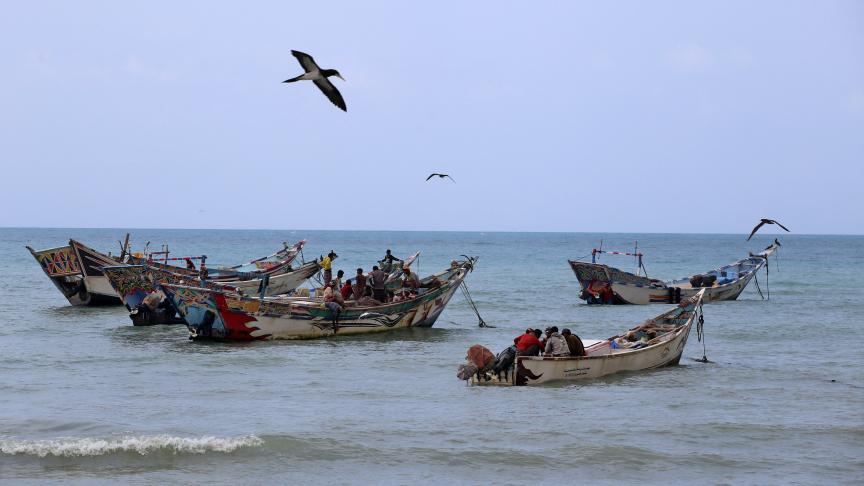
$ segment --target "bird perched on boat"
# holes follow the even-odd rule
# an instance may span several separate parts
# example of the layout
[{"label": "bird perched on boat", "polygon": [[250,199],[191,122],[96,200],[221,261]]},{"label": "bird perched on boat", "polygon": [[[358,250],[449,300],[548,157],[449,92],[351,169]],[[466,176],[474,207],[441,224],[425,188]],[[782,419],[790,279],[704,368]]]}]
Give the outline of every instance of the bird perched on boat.
[{"label": "bird perched on boat", "polygon": [[312,80],[317,87],[323,92],[334,105],[347,112],[346,104],[341,94],[328,78],[332,76],[336,76],[344,81],[344,79],[336,69],[321,69],[310,55],[296,50],[291,50],[292,54],[304,69],[305,73],[299,76],[283,81],[283,83],[289,83],[304,80]]},{"label": "bird perched on boat", "polygon": [[762,218],[760,222],[754,227],[750,235],[747,240],[748,242],[752,237],[763,225],[768,224],[775,224],[787,232],[790,232],[787,228],[777,221],[775,220]]},{"label": "bird perched on boat", "polygon": [[428,181],[432,178],[436,176],[443,179],[444,177],[448,178],[453,182],[455,183],[455,181],[451,176],[447,174],[437,173],[432,173],[427,177],[426,181]]}]

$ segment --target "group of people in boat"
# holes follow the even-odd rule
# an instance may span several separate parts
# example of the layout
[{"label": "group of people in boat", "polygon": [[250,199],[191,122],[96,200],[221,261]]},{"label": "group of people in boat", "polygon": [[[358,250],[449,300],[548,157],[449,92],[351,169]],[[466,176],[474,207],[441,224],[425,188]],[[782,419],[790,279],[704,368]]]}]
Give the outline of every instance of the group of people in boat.
[{"label": "group of people in boat", "polygon": [[525,333],[513,339],[516,350],[516,356],[539,356],[539,355],[556,357],[575,356],[585,356],[584,345],[579,337],[566,328],[560,331],[556,325],[545,328],[545,337],[541,338],[542,334],[539,329],[527,328]]},{"label": "group of people in boat", "polygon": [[479,345],[472,346],[469,350],[466,363],[468,367],[464,370],[460,370],[461,379],[466,379],[476,373],[488,381],[492,375],[509,372],[518,356],[573,357],[580,357],[586,355],[583,343],[579,337],[566,328],[560,331],[556,325],[545,328],[545,334],[539,329],[527,328],[525,332],[513,339],[514,344],[509,346],[493,357],[489,350]]},{"label": "group of people in boat", "polygon": [[[339,269],[334,279],[332,272],[333,261],[339,256],[333,251],[329,252],[326,257],[322,256],[320,264],[323,271],[323,296],[325,305],[334,315],[338,315],[344,307],[361,306],[378,306],[388,303],[412,299],[420,293],[421,279],[403,260],[395,257],[388,248],[384,257],[379,261],[380,265],[373,265],[372,270],[365,274],[363,268],[356,268],[356,275],[352,278],[344,279],[346,273]],[[388,289],[387,285],[390,275],[394,269],[398,269],[397,264],[402,264],[402,274],[399,288],[395,290]],[[441,285],[436,279],[425,286]]]}]

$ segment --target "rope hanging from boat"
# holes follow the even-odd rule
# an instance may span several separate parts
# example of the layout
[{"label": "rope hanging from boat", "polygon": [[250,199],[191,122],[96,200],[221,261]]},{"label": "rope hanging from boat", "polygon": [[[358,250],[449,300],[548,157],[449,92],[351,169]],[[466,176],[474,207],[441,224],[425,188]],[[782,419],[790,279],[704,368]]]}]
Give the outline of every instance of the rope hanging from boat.
[{"label": "rope hanging from boat", "polygon": [[478,326],[481,328],[494,328],[497,326],[490,325],[485,322],[481,316],[477,307],[471,296],[466,284],[463,280],[460,285],[463,295],[478,318]]},{"label": "rope hanging from boat", "polygon": [[696,329],[697,331],[697,338],[699,342],[702,342],[703,346],[703,356],[701,360],[695,360],[697,361],[705,363],[711,362],[707,359],[706,346],[706,341],[704,333],[704,318],[702,312],[702,306],[700,303],[699,312],[699,316]]},{"label": "rope hanging from boat", "polygon": [[754,275],[754,281],[758,292],[760,296],[765,301],[765,297],[762,292],[758,280],[758,269]]}]

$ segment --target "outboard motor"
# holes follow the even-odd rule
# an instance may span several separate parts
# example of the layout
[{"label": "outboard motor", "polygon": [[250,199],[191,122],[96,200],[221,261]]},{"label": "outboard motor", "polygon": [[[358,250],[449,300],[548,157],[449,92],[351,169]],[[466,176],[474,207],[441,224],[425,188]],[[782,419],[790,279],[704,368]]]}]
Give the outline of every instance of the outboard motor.
[{"label": "outboard motor", "polygon": [[517,352],[517,349],[515,345],[511,345],[503,350],[496,356],[496,360],[492,368],[492,372],[500,376],[501,371],[508,373],[512,366],[515,360]]}]

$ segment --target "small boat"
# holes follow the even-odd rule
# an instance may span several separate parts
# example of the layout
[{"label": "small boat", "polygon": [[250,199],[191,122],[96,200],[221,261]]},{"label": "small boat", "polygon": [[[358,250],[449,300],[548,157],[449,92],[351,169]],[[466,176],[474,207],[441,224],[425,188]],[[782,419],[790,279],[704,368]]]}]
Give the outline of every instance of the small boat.
[{"label": "small boat", "polygon": [[512,369],[504,373],[491,375],[481,371],[470,376],[469,385],[498,385],[515,386],[536,385],[556,381],[593,379],[617,373],[647,370],[679,364],[693,322],[702,323],[702,303],[708,289],[702,289],[695,295],[681,302],[677,307],[643,323],[618,336],[602,340],[583,340],[586,355],[578,357],[559,357],[517,356]]},{"label": "small boat", "polygon": [[120,305],[121,301],[120,297],[113,289],[101,270],[102,266],[119,264],[126,255],[122,251],[120,257],[103,254],[73,239],[69,239],[69,245],[41,250],[35,250],[29,246],[25,246],[31,254],[39,263],[45,273],[72,306]]},{"label": "small boat", "polygon": [[173,283],[197,286],[211,286],[217,289],[227,285],[236,291],[247,293],[261,293],[263,278],[264,295],[274,295],[290,292],[319,271],[319,263],[312,261],[294,269],[291,264],[303,247],[305,239],[291,246],[284,244],[285,248],[271,255],[254,260],[245,264],[228,267],[218,267],[214,270],[207,270],[207,277],[202,284],[201,271],[166,264],[171,260],[186,260],[186,258],[164,258],[162,262],[139,258],[135,260],[143,263],[106,266],[102,268],[104,274],[129,311],[134,325],[175,324],[185,324],[184,320],[178,316],[173,305],[157,286],[162,283]]},{"label": "small boat", "polygon": [[473,269],[476,257],[461,261],[453,261],[446,270],[422,279],[419,291],[403,300],[380,304],[347,302],[344,308],[335,309],[320,296],[260,297],[247,296],[230,290],[166,284],[160,286],[186,321],[192,340],[222,340],[239,341],[285,339],[303,339],[380,332],[409,327],[431,327],[444,309],[455,291]]},{"label": "small boat", "polygon": [[[582,288],[580,298],[591,304],[627,304],[678,303],[691,297],[704,289],[704,301],[709,302],[714,301],[735,300],[780,246],[777,240],[758,254],[751,253],[748,257],[705,273],[674,280],[663,281],[640,274],[640,270],[645,268],[642,264],[643,253],[610,252],[596,249],[592,251],[592,262],[568,261]],[[637,273],[631,273],[609,266],[596,263],[596,255],[603,253],[636,257],[637,262]]]}]

